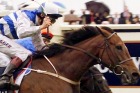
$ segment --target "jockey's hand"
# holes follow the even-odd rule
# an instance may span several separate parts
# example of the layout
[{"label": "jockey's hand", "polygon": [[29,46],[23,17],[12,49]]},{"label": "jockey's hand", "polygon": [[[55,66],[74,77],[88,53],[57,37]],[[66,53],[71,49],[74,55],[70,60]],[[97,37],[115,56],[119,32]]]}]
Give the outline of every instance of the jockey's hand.
[{"label": "jockey's hand", "polygon": [[42,25],[40,25],[40,28],[41,30],[46,28],[50,26],[51,24],[52,26],[51,19],[47,16],[46,16],[43,21]]},{"label": "jockey's hand", "polygon": [[49,47],[50,46],[46,45],[44,47],[43,46],[41,50],[37,50],[35,53],[35,54],[40,55],[45,55],[46,51],[50,50],[49,49]]}]

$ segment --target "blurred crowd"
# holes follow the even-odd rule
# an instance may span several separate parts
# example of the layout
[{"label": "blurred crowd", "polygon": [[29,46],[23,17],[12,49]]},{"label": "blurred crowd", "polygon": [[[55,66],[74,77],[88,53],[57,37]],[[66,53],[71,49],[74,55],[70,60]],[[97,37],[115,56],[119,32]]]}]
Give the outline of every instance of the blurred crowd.
[{"label": "blurred crowd", "polygon": [[[95,14],[94,10],[82,10],[82,15],[79,17],[78,15],[74,14],[75,10],[70,10],[70,14],[64,15],[64,22],[68,22],[70,24],[140,24],[139,15],[135,15],[131,12],[129,10],[127,6],[125,6],[124,9],[124,11],[120,13],[116,13],[112,15],[108,13],[110,12],[106,11],[102,14],[101,14],[97,12]],[[87,14],[86,12],[88,11],[89,13]],[[73,16],[75,17],[72,17]]]}]

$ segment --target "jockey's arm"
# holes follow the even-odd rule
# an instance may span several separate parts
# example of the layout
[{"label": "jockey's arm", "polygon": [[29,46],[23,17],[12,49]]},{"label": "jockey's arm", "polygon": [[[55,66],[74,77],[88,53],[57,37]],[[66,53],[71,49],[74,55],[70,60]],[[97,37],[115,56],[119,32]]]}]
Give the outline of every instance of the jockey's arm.
[{"label": "jockey's arm", "polygon": [[41,31],[39,27],[41,26],[37,26],[33,23],[27,18],[26,17],[23,13],[22,15],[20,15],[17,19],[17,34],[19,38],[29,37],[33,35],[34,34],[42,32]]},{"label": "jockey's arm", "polygon": [[41,35],[41,31],[40,26],[37,26],[33,23],[23,14],[24,15],[20,15],[17,20],[17,34],[19,38],[32,37],[32,42],[34,43],[35,47],[37,50],[41,50],[43,46],[44,48],[45,44],[43,40]]}]

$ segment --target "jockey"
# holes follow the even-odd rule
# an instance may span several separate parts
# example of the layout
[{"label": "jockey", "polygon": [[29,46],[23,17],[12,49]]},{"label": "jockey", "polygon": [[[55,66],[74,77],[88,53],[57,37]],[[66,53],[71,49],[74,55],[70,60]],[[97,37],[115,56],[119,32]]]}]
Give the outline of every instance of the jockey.
[{"label": "jockey", "polygon": [[28,60],[32,54],[30,51],[18,44],[13,41],[12,39],[17,39],[21,38],[30,37],[32,38],[32,41],[35,47],[38,51],[42,49],[42,48],[44,49],[45,44],[41,36],[41,30],[47,28],[53,24],[56,20],[57,19],[62,16],[62,15],[58,13],[58,8],[54,3],[48,2],[44,2],[46,3],[42,3],[39,8],[33,11],[25,10],[20,10],[11,14],[7,15],[0,19],[0,53],[1,53],[5,54],[12,58],[10,63],[7,66],[4,72],[1,77],[0,82],[0,90],[18,90],[20,86],[11,82],[10,83],[11,75],[12,77],[14,71],[20,66],[22,62],[24,62]]}]

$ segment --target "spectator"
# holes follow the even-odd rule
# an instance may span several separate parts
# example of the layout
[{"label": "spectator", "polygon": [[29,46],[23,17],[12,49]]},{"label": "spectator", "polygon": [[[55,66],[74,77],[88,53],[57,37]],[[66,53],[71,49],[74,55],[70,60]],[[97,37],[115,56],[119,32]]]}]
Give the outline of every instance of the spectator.
[{"label": "spectator", "polygon": [[96,24],[101,24],[102,20],[100,14],[101,13],[95,13],[95,19],[94,19]]},{"label": "spectator", "polygon": [[90,10],[90,15],[89,16],[90,20],[90,24],[95,24],[95,15],[93,10]]},{"label": "spectator", "polygon": [[133,19],[134,24],[140,24],[139,16],[137,14]]},{"label": "spectator", "polygon": [[124,11],[121,13],[122,17],[127,18],[125,17],[129,16],[130,12],[131,13],[126,5],[125,7],[124,5]]},{"label": "spectator", "polygon": [[114,24],[114,18],[111,16],[107,16],[107,20],[109,23],[110,24]]},{"label": "spectator", "polygon": [[64,16],[64,22],[68,22],[71,26],[71,24],[76,24],[76,22],[81,21],[81,17],[80,19],[77,15],[74,14],[75,10],[70,10],[70,13]]},{"label": "spectator", "polygon": [[114,18],[111,16],[107,16],[106,18],[107,20],[106,21],[102,21],[102,24],[106,25],[109,24],[114,24]]},{"label": "spectator", "polygon": [[95,15],[93,10],[91,10],[90,9],[89,14],[86,15],[86,24],[95,24]]},{"label": "spectator", "polygon": [[107,16],[109,16],[109,14],[106,10],[103,14],[103,16],[100,16],[101,20],[101,23],[103,21],[107,21],[108,20]]},{"label": "spectator", "polygon": [[129,11],[127,6],[124,7],[124,13],[123,11],[120,15],[119,22],[119,24],[133,24],[133,17],[131,12]]},{"label": "spectator", "polygon": [[118,13],[115,13],[114,18],[113,16],[114,20],[114,24],[119,24],[119,19],[120,17]]},{"label": "spectator", "polygon": [[84,10],[83,9],[82,14],[81,18],[80,16],[81,20],[79,23],[80,24],[85,24],[83,25],[87,24],[86,21],[86,10]]}]

